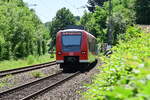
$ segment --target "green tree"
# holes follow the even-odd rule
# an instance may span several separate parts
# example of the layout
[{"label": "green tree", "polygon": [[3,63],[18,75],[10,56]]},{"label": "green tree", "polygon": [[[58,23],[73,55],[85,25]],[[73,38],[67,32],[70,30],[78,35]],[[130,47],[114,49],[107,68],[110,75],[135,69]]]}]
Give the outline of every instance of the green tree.
[{"label": "green tree", "polygon": [[69,9],[63,8],[59,10],[58,10],[55,17],[54,17],[52,21],[49,25],[50,29],[49,27],[50,31],[50,34],[52,38],[50,49],[52,49],[55,44],[56,37],[56,33],[60,30],[62,30],[68,25],[74,25],[76,22],[76,20],[74,16],[70,11]]},{"label": "green tree", "polygon": [[149,21],[150,15],[150,1],[148,0],[136,0],[136,5],[135,3],[136,11],[136,18],[137,16],[136,23],[139,24],[150,24],[150,19]]},{"label": "green tree", "polygon": [[80,25],[84,26],[86,30],[88,30],[89,32],[88,26],[89,28],[88,23],[90,19],[91,21],[92,13],[89,13],[85,11],[83,16],[81,17],[80,21]]},{"label": "green tree", "polygon": [[[133,25],[135,22],[135,9],[134,11],[135,4],[135,0],[112,0],[113,7],[112,12],[112,23],[113,27],[112,25],[113,31],[113,44],[116,44],[117,42],[117,38],[119,34],[121,34],[125,33],[126,30],[128,26]],[[105,7],[108,11],[109,9],[109,4],[107,1],[105,4]],[[108,18],[106,23],[109,24],[109,20]]]},{"label": "green tree", "polygon": [[95,7],[98,6],[103,6],[104,2],[109,1],[107,0],[88,0],[88,6],[87,7],[89,11],[94,12],[95,11]]},{"label": "green tree", "polygon": [[[88,31],[97,37],[100,42],[108,42],[108,31],[107,33],[109,22],[110,22],[109,19],[109,1],[105,0],[100,1],[94,0],[90,0],[88,1],[95,2],[94,5],[95,8],[95,5],[99,5],[100,7],[97,6],[94,10],[94,12],[86,13],[83,16],[80,21],[81,25],[84,25]],[[112,27],[111,25],[113,32],[112,30],[113,37],[112,35],[113,44],[116,44],[117,42],[117,38],[119,34],[123,34],[128,26],[133,25],[135,22],[135,0],[112,0],[112,5],[113,5],[112,9],[112,13],[111,17]],[[99,3],[103,4],[102,8],[100,4],[97,4]]]},{"label": "green tree", "polygon": [[[22,0],[3,0],[1,1],[0,2],[0,43],[0,52],[1,50],[0,56],[0,60],[2,60],[14,58],[21,58],[25,57],[29,55],[40,55],[46,52],[46,48],[45,48],[48,38],[48,31],[43,24],[36,15],[34,11],[29,9]],[[38,41],[40,41],[40,47],[38,42]],[[45,46],[41,46],[44,45],[45,45]],[[40,49],[40,53],[39,51]]]},{"label": "green tree", "polygon": [[84,25],[87,31],[88,31],[96,37],[98,38],[99,42],[104,42],[106,39],[106,33],[104,29],[106,28],[106,25],[107,13],[105,9],[98,7],[97,6],[94,13],[87,13],[86,11],[80,21],[80,23],[83,27]]}]

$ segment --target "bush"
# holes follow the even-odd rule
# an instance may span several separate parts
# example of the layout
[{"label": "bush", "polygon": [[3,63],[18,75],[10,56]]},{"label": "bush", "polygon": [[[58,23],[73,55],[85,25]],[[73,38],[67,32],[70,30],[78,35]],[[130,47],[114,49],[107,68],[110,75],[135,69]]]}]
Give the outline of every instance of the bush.
[{"label": "bush", "polygon": [[[29,9],[23,1],[24,0],[0,0],[0,42],[0,61],[13,59],[17,59],[26,57],[30,55],[38,55],[45,54],[46,50],[47,50],[46,45],[49,38],[48,31],[44,25],[37,16],[34,11]],[[13,7],[11,6],[9,5],[13,5]]]},{"label": "bush", "polygon": [[149,74],[150,66],[150,38],[149,40],[150,34],[146,34],[132,32],[136,30],[130,30],[133,28],[129,28],[126,35],[128,38],[124,41],[120,41],[119,45],[115,46],[112,50],[113,50],[113,53],[110,58],[102,57],[102,60],[106,63],[101,67],[98,68],[101,70],[101,73],[97,75],[96,76],[92,84],[87,85],[88,91],[83,94],[85,100],[149,100],[150,96],[150,72]]},{"label": "bush", "polygon": [[131,27],[127,27],[129,28],[127,29],[125,34],[121,34],[118,36],[118,40],[116,41],[125,41],[123,42],[131,40],[132,38],[136,38],[141,37],[142,30],[140,28],[136,27],[135,27],[129,26]]}]

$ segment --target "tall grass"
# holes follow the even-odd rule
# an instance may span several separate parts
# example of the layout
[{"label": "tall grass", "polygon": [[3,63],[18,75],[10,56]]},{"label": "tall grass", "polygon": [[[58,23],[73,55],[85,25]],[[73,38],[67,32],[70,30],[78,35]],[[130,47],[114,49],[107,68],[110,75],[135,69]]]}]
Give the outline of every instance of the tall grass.
[{"label": "tall grass", "polygon": [[49,62],[55,60],[55,56],[54,58],[51,58],[49,54],[45,54],[47,55],[39,56],[33,56],[31,55],[26,58],[17,60],[11,60],[1,61],[0,64],[0,71],[5,70],[11,69],[18,68],[30,65],[44,63],[45,62]]}]

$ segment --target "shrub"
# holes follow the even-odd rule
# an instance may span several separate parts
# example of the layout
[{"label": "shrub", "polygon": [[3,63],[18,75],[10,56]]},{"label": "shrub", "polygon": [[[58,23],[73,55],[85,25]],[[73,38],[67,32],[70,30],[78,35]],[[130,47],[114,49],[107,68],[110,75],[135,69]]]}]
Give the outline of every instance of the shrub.
[{"label": "shrub", "polygon": [[87,84],[88,91],[83,94],[85,100],[149,100],[150,96],[150,72],[149,74],[150,66],[150,38],[149,40],[150,34],[138,33],[131,32],[135,30],[130,30],[133,28],[129,28],[127,32],[127,38],[119,43],[120,44],[116,46],[111,50],[113,50],[113,54],[109,57],[111,58],[102,57],[102,60],[106,63],[101,67],[98,68],[101,70],[101,73],[97,75],[96,76],[92,84]]},{"label": "shrub", "polygon": [[50,58],[54,58],[54,54],[52,54],[51,53]]},{"label": "shrub", "polygon": [[136,38],[141,37],[141,33],[143,33],[143,32],[140,28],[136,27],[129,26],[128,29],[127,29],[125,34],[120,34],[118,37],[118,41],[125,41],[123,42],[131,40],[132,38]]}]

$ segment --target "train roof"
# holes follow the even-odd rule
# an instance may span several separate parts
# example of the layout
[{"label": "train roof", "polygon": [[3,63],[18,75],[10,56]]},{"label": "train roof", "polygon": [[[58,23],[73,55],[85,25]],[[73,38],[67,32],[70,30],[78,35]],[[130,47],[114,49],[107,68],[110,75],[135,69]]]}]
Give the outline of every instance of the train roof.
[{"label": "train roof", "polygon": [[72,31],[77,32],[82,31],[84,30],[76,29],[64,29],[66,30],[61,30],[61,32],[68,32]]},{"label": "train roof", "polygon": [[82,31],[86,32],[86,34],[96,39],[95,36],[94,36],[90,33],[84,30],[76,29],[67,29],[63,30],[60,30],[60,32],[72,32],[70,31],[77,32],[84,32]]},{"label": "train roof", "polygon": [[92,34],[87,32],[88,35],[96,39],[96,37],[92,35]]}]

